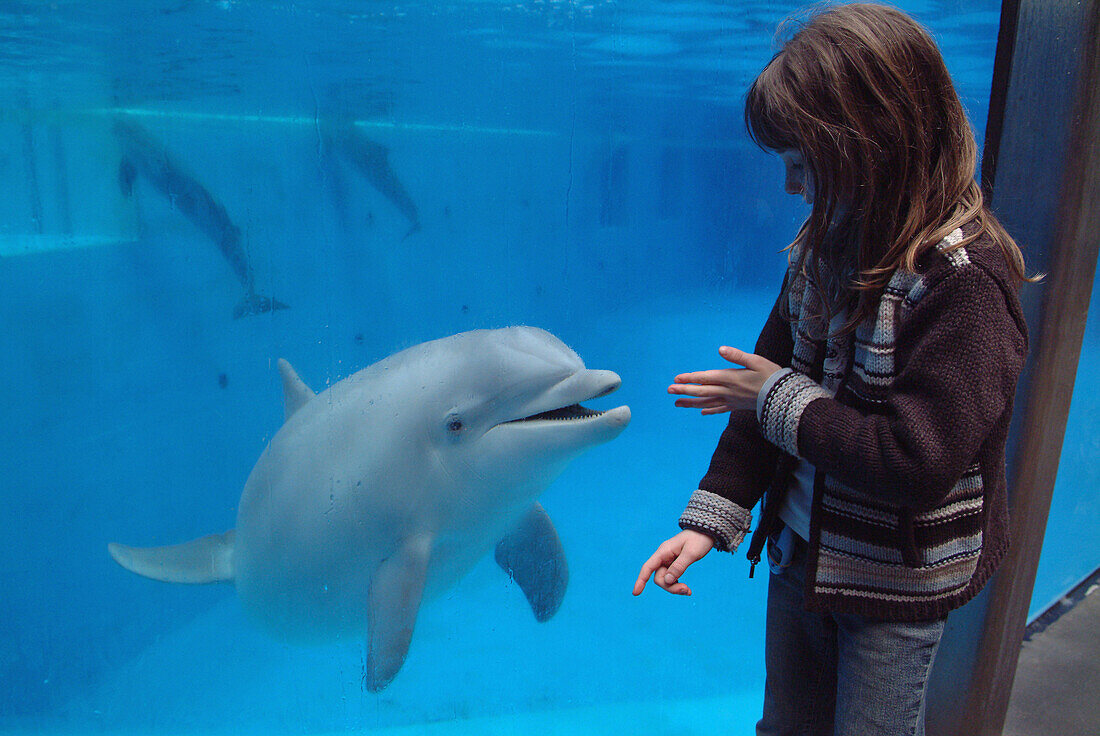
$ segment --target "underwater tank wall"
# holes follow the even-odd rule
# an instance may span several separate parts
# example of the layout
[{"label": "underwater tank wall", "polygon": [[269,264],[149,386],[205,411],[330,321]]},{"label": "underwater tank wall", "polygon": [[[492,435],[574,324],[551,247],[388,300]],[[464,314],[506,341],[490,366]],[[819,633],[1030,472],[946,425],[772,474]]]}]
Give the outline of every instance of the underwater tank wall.
[{"label": "underwater tank wall", "polygon": [[[764,580],[748,580],[744,555],[719,556],[692,570],[694,597],[629,596],[639,565],[669,532],[704,469],[724,421],[673,408],[664,388],[677,372],[718,363],[718,344],[752,345],[782,277],[785,247],[807,213],[800,200],[783,194],[781,164],[752,145],[742,128],[741,105],[747,84],[771,56],[776,25],[802,4],[793,2],[286,2],[111,0],[1,5],[0,170],[8,184],[0,205],[0,352],[10,373],[0,428],[4,533],[0,579],[0,727],[12,731],[120,732],[396,730],[505,732],[553,727],[564,733],[627,733],[640,720],[651,734],[727,725],[740,732],[756,721],[762,699]],[[285,419],[278,359],[284,357],[317,392],[402,349],[465,330],[534,325],[557,335],[591,367],[621,375],[621,389],[585,404],[602,411],[626,403],[634,416],[622,435],[577,457],[539,498],[559,534],[570,574],[565,596],[551,620],[537,622],[520,587],[487,556],[443,594],[420,609],[409,654],[395,680],[377,694],[364,687],[369,648],[356,638],[306,648],[284,643],[251,625],[230,585],[172,586],[132,575],[109,558],[106,544],[165,545],[231,529],[249,472]],[[1000,3],[916,0],[899,4],[935,32],[980,140],[987,110]],[[1074,529],[1098,513],[1089,391],[1078,388],[1050,524]],[[1084,575],[1100,555],[1050,532],[1035,593],[1039,607]],[[1094,320],[1081,358],[1098,348]]]}]

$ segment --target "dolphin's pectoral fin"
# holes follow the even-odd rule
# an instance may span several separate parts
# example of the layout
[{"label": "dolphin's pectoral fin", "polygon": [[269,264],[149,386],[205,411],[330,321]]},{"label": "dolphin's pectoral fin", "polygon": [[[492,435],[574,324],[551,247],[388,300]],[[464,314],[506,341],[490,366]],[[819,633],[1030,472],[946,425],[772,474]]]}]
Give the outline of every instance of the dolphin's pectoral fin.
[{"label": "dolphin's pectoral fin", "polygon": [[284,392],[284,421],[289,419],[296,411],[313,398],[315,394],[300,378],[288,361],[280,358],[277,364],[282,380]]},{"label": "dolphin's pectoral fin", "polygon": [[130,571],[148,578],[167,582],[196,584],[229,581],[233,581],[233,552],[234,530],[220,534],[209,535],[177,545],[149,548],[136,548],[114,543],[108,545],[109,553],[118,564]]},{"label": "dolphin's pectoral fin", "polygon": [[368,655],[363,677],[364,686],[371,692],[378,692],[387,686],[397,674],[406,657],[423,593],[431,545],[429,538],[422,535],[406,539],[395,553],[382,562],[372,579],[368,599]]},{"label": "dolphin's pectoral fin", "polygon": [[537,620],[544,623],[555,614],[563,599],[568,580],[568,568],[561,542],[549,517],[541,505],[536,503],[523,518],[518,527],[498,542],[495,551],[495,560],[502,569],[517,582],[525,594]]}]

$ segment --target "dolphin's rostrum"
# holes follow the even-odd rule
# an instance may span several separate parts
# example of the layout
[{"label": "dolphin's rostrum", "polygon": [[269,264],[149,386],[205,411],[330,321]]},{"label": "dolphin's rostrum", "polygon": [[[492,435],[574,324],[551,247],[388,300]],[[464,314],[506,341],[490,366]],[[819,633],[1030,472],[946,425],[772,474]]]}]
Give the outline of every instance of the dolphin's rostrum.
[{"label": "dolphin's rostrum", "polygon": [[109,544],[110,555],[126,569],[157,580],[194,583],[233,581],[247,616],[280,638],[305,642],[366,635],[369,645],[364,684],[374,692],[386,687],[404,663],[420,603],[447,590],[489,551],[524,592],[538,621],[550,619],[562,602],[569,571],[552,521],[535,500],[572,459],[589,447],[615,438],[630,421],[628,406],[600,412],[578,403],[608,394],[621,384],[611,371],[587,369],[577,354],[548,332],[530,326],[468,332],[413,346],[354,374],[315,397],[286,361],[280,361],[286,420],[262,454],[244,486],[235,530],[168,547],[142,549]]}]

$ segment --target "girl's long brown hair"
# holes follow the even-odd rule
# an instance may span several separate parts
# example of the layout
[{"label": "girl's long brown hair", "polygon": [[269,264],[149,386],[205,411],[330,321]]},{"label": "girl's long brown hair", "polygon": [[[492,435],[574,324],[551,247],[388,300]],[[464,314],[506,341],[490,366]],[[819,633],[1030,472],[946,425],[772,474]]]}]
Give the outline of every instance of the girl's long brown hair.
[{"label": "girl's long brown hair", "polygon": [[883,289],[898,268],[914,271],[919,257],[957,228],[973,223],[956,247],[964,247],[986,233],[999,245],[1016,280],[1028,280],[1020,249],[989,210],[975,178],[978,154],[975,138],[939,50],[927,30],[905,14],[888,6],[861,3],[837,6],[817,13],[806,19],[749,87],[745,107],[746,125],[753,140],[764,149],[801,151],[812,174],[815,192],[812,211],[793,242],[798,264],[821,289],[830,315],[851,299],[845,333],[874,312]]}]

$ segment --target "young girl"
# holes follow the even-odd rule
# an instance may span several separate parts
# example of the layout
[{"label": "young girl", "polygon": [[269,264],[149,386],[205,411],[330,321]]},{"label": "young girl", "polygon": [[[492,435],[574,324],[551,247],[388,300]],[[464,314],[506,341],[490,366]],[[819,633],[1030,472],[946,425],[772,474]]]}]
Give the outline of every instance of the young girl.
[{"label": "young girl", "polygon": [[633,592],[640,595],[650,575],[669,593],[691,595],[681,576],[711,549],[733,552],[750,528],[750,510],[763,497],[760,521],[749,545],[750,577],[766,544],[771,571],[767,608],[765,705],[756,734],[923,734],[923,704],[927,678],[947,613],[977,595],[1007,551],[1005,447],[1017,379],[1027,351],[1026,328],[1015,290],[1026,274],[1019,249],[986,207],[975,180],[976,142],[938,49],[928,33],[908,16],[887,6],[854,3],[825,10],[807,20],[752,83],[745,106],[746,125],[757,144],[778,153],[786,169],[786,192],[802,195],[813,208],[790,248],[788,274],[752,354],[721,346],[719,355],[738,367],[681,374],[669,388],[680,406],[731,414],[709,467],[680,519],[681,532],[663,543],[642,567]]}]

